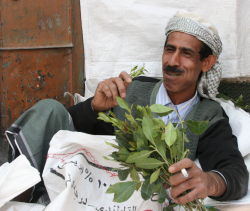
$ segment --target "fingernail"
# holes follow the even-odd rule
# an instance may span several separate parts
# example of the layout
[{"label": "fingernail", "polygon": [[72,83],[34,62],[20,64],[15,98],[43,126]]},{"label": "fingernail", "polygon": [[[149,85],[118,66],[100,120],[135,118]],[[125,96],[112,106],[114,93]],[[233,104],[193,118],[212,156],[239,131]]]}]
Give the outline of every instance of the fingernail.
[{"label": "fingernail", "polygon": [[169,172],[174,172],[175,171],[175,167],[169,167],[168,171],[169,169]]},{"label": "fingernail", "polygon": [[125,93],[122,93],[121,96],[123,98],[125,98],[126,94],[125,96]]}]

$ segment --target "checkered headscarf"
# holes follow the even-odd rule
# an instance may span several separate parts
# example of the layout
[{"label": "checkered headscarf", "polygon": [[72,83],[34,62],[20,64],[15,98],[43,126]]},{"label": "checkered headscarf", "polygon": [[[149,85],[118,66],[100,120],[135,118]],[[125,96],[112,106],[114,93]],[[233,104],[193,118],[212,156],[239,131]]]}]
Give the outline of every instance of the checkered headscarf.
[{"label": "checkered headscarf", "polygon": [[167,37],[171,33],[175,31],[182,32],[195,36],[199,40],[203,42],[208,45],[217,59],[217,61],[210,70],[206,72],[202,72],[201,76],[197,84],[197,89],[199,93],[202,97],[209,98],[214,98],[218,92],[218,88],[220,81],[222,73],[222,69],[220,64],[218,61],[219,56],[222,50],[222,43],[215,27],[210,23],[206,20],[202,18],[198,15],[194,13],[185,12],[184,15],[178,12],[169,22],[166,28],[165,33]]}]

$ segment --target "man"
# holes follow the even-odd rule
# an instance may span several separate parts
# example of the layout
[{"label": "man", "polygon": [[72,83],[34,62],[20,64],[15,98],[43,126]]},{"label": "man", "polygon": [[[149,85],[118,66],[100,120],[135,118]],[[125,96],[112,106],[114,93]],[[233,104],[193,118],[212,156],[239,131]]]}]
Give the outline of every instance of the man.
[{"label": "man", "polygon": [[[236,137],[232,135],[232,131],[228,122],[228,118],[218,103],[210,99],[215,97],[221,76],[221,68],[217,60],[222,49],[222,45],[216,29],[207,21],[195,14],[178,12],[169,22],[166,28],[166,41],[162,58],[163,81],[145,77],[139,77],[133,81],[126,72],[122,72],[118,78],[111,78],[99,83],[94,97],[72,107],[68,110],[73,120],[74,125],[77,131],[93,134],[100,134],[104,135],[113,134],[114,130],[113,125],[97,120],[98,112],[110,110],[111,108],[119,119],[124,120],[124,111],[117,106],[116,96],[122,97],[130,104],[134,103],[144,106],[159,103],[176,109],[182,119],[190,119],[198,121],[209,120],[209,127],[203,134],[199,136],[187,131],[190,142],[186,145],[190,150],[190,159],[185,159],[171,166],[168,171],[176,174],[169,179],[173,188],[171,194],[177,204],[185,204],[197,198],[211,197],[217,200],[229,200],[238,199],[246,195],[248,184],[248,173],[242,157],[238,149]],[[68,115],[64,108],[56,102],[42,101],[26,112],[8,131],[13,131],[17,125],[22,127],[15,137],[20,146],[28,145],[27,156],[33,165],[42,171],[51,137],[60,129],[72,129],[71,121],[67,121]],[[44,121],[39,131],[36,126],[30,131],[34,124],[35,119],[42,117]],[[168,121],[177,122],[177,114],[173,113],[162,119],[167,123]],[[41,132],[41,140],[32,140],[31,134]],[[193,161],[197,156],[204,171],[199,169]],[[180,194],[188,189],[192,191],[186,195],[179,198]],[[10,143],[14,144],[13,138],[9,134]],[[24,120],[28,118],[32,119],[29,124]]]},{"label": "man", "polygon": [[[170,182],[174,187],[171,192],[172,196],[177,203],[184,204],[197,198],[204,198],[209,196],[218,200],[230,200],[240,198],[246,194],[248,181],[248,173],[241,155],[237,149],[237,140],[232,134],[231,128],[228,123],[228,119],[222,108],[214,101],[204,99],[207,98],[214,98],[219,84],[221,73],[221,69],[217,59],[221,51],[222,44],[215,28],[207,21],[195,14],[191,13],[177,13],[173,19],[171,19],[166,29],[166,33],[167,37],[162,58],[163,78],[163,82],[157,83],[153,81],[145,82],[132,81],[128,73],[122,72],[118,78],[111,78],[100,83],[97,88],[94,98],[70,108],[69,111],[73,119],[74,124],[77,130],[94,134],[112,134],[113,130],[112,126],[96,120],[97,113],[101,111],[105,111],[112,108],[118,118],[124,119],[123,114],[117,107],[115,96],[119,96],[125,99],[129,104],[133,103],[143,105],[153,104],[154,102],[166,104],[174,107],[180,110],[183,119],[190,116],[190,113],[196,109],[196,115],[199,115],[199,119],[193,116],[193,119],[200,120],[209,120],[210,124],[208,130],[198,138],[188,133],[192,146],[186,146],[191,149],[191,154],[190,158],[194,159],[197,155],[204,170],[200,170],[191,159],[185,159],[171,166],[168,171],[176,174],[170,178]],[[182,197],[178,197],[180,194],[190,188],[190,193]],[[185,178],[181,171],[182,169],[186,169],[188,178]],[[169,116],[173,122],[176,120],[176,115]],[[159,96],[165,94],[166,100]],[[196,87],[198,87],[199,94],[197,94]],[[154,99],[149,99],[154,95]],[[94,110],[92,112],[91,103]],[[197,139],[197,144],[193,139]],[[155,90],[158,95],[154,94]]]}]

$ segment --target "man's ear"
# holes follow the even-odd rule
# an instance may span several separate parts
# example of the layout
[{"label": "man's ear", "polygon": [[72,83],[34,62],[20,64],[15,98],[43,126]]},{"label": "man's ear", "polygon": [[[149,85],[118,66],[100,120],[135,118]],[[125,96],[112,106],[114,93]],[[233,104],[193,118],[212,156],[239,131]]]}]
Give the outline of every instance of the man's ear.
[{"label": "man's ear", "polygon": [[210,69],[211,69],[214,64],[215,64],[217,60],[215,55],[210,55],[202,61],[202,72],[206,72]]}]

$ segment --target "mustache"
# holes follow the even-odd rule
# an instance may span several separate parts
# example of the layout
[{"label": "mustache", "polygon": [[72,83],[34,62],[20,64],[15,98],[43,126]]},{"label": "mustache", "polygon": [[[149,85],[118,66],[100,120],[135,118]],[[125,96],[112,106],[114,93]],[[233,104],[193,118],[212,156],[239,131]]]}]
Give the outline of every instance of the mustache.
[{"label": "mustache", "polygon": [[180,69],[176,66],[174,66],[166,65],[163,69],[164,72],[177,73],[181,73],[179,74],[184,73],[184,70]]}]

